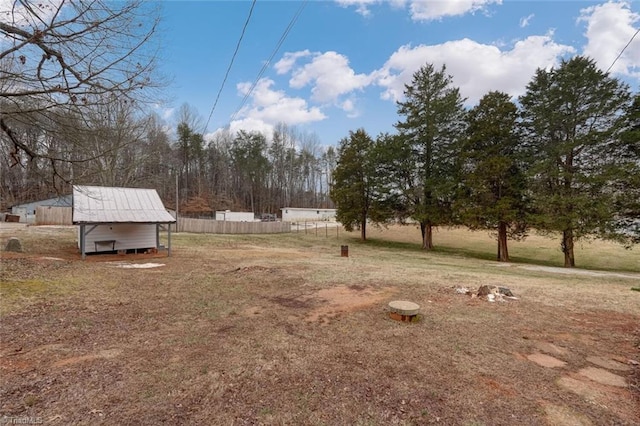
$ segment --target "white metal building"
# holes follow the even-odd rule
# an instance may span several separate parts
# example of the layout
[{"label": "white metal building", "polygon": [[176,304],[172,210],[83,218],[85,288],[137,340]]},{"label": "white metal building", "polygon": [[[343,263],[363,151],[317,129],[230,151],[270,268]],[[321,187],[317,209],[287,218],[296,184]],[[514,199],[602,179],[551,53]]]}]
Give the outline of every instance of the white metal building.
[{"label": "white metal building", "polygon": [[165,224],[168,235],[168,255],[171,253],[171,224],[177,221],[166,211],[158,194],[155,189],[122,188],[89,186],[73,186],[73,224],[79,226],[78,243],[83,259],[87,253],[118,251],[156,249],[160,247],[160,231]]},{"label": "white metal building", "polygon": [[255,216],[253,212],[235,212],[228,210],[223,211],[215,211],[215,220],[220,221],[226,221],[247,222],[251,222],[255,221]]},{"label": "white metal building", "polygon": [[282,220],[291,222],[304,221],[335,221],[336,213],[336,209],[304,208],[295,208],[287,207],[281,209],[282,213]]},{"label": "white metal building", "polygon": [[36,207],[71,207],[72,203],[72,195],[70,194],[53,198],[12,206],[11,210],[11,214],[20,216],[20,222],[31,223],[35,223]]}]

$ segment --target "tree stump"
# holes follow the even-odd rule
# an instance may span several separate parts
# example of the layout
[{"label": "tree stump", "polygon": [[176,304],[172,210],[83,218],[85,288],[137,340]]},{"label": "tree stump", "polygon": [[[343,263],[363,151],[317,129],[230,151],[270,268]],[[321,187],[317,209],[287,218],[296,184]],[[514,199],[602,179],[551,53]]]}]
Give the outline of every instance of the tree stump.
[{"label": "tree stump", "polygon": [[416,320],[420,307],[418,304],[408,301],[393,301],[389,303],[389,314],[390,318],[399,321],[408,322],[412,322]]}]

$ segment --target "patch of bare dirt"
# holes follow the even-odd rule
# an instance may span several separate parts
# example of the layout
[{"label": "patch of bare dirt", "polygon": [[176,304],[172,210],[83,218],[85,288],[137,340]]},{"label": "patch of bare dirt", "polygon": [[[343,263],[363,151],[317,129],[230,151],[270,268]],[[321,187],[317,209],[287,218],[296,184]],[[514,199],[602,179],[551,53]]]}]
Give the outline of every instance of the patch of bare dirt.
[{"label": "patch of bare dirt", "polygon": [[118,349],[109,349],[107,350],[103,350],[96,353],[62,359],[57,361],[52,364],[52,367],[62,367],[71,365],[83,362],[92,361],[98,359],[108,359],[116,357],[122,353],[122,351]]},{"label": "patch of bare dirt", "polygon": [[342,314],[368,308],[373,305],[383,302],[396,292],[396,288],[385,288],[381,289],[367,288],[360,286],[355,287],[337,286],[330,288],[322,289],[308,296],[304,296],[303,302],[318,301],[319,305],[306,314],[304,320],[308,322],[317,322],[326,323],[332,318]]},{"label": "patch of bare dirt", "polygon": [[619,418],[619,422],[623,424],[632,424],[638,413],[638,408],[631,397],[628,390],[617,386],[612,386],[592,380],[584,375],[579,373],[571,373],[556,380],[559,387],[577,395],[584,401],[594,406],[614,412]]}]

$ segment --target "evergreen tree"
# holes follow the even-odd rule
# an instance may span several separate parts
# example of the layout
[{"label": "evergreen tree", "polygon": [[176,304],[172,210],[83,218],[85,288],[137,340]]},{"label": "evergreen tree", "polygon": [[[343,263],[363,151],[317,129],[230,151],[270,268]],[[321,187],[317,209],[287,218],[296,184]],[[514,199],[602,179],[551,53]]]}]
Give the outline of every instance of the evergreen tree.
[{"label": "evergreen tree", "polygon": [[363,129],[359,129],[340,141],[338,149],[338,160],[332,176],[332,185],[330,189],[330,196],[336,206],[336,218],[344,227],[347,231],[351,231],[356,227],[360,228],[362,241],[366,239],[367,222],[372,205],[374,190],[374,165],[372,159],[372,155],[374,147],[374,141]]},{"label": "evergreen tree", "polygon": [[461,196],[456,203],[462,222],[472,229],[487,229],[497,232],[498,247],[497,261],[509,261],[507,239],[523,239],[526,235],[526,179],[518,160],[518,154],[520,141],[517,132],[518,110],[507,94],[499,92],[490,92],[481,99],[478,105],[469,112],[468,117],[467,137],[463,141],[462,147],[460,176],[462,187]]},{"label": "evergreen tree", "polygon": [[265,137],[261,133],[255,132],[248,132],[241,130],[234,139],[230,151],[231,159],[234,169],[235,179],[237,179],[238,194],[242,197],[244,205],[248,205],[253,213],[262,212],[265,202],[261,196],[264,185],[271,166],[266,154],[267,148],[267,142]]},{"label": "evergreen tree", "polygon": [[463,101],[458,88],[452,87],[452,78],[447,74],[444,66],[437,72],[432,65],[428,64],[419,69],[413,76],[411,84],[405,86],[405,100],[398,103],[398,113],[406,118],[395,125],[400,133],[400,141],[404,142],[404,147],[398,147],[397,154],[403,156],[394,162],[399,166],[389,177],[397,182],[397,190],[402,193],[405,205],[405,213],[420,224],[423,249],[433,249],[432,227],[452,223],[452,203],[456,185],[455,174],[458,141],[464,129],[464,114]]},{"label": "evergreen tree", "polygon": [[632,104],[622,119],[622,130],[618,138],[614,138],[610,155],[615,155],[616,160],[612,165],[613,169],[610,173],[613,193],[615,197],[616,218],[611,229],[611,236],[629,246],[640,243],[640,94],[636,94]]},{"label": "evergreen tree", "polygon": [[621,125],[620,118],[629,105],[630,93],[627,86],[598,69],[593,60],[579,56],[562,62],[560,66],[549,70],[538,70],[520,100],[522,107],[522,123],[525,130],[531,164],[530,173],[534,206],[536,211],[535,226],[541,231],[562,233],[561,249],[564,254],[564,267],[575,267],[574,241],[609,229],[616,216],[615,193],[610,188],[611,181],[618,180],[609,173],[615,169],[610,166],[619,160],[616,150],[608,150]]}]

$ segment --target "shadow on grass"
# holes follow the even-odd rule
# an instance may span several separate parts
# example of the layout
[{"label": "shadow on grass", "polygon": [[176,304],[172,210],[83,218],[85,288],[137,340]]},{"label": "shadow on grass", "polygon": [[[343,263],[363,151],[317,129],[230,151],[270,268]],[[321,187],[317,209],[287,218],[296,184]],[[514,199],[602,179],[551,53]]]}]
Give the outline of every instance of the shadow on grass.
[{"label": "shadow on grass", "polygon": [[[382,249],[397,251],[406,251],[415,253],[434,254],[449,256],[458,256],[498,263],[495,252],[461,247],[457,247],[442,245],[436,245],[433,250],[429,251],[421,249],[421,244],[406,242],[391,241],[378,238],[368,238],[367,241],[363,241],[357,237],[352,237],[347,239],[349,244],[365,246]],[[559,261],[553,261],[523,256],[510,256],[510,263],[517,264],[553,267],[561,267],[564,265]],[[580,268],[584,270],[590,268]]]}]

